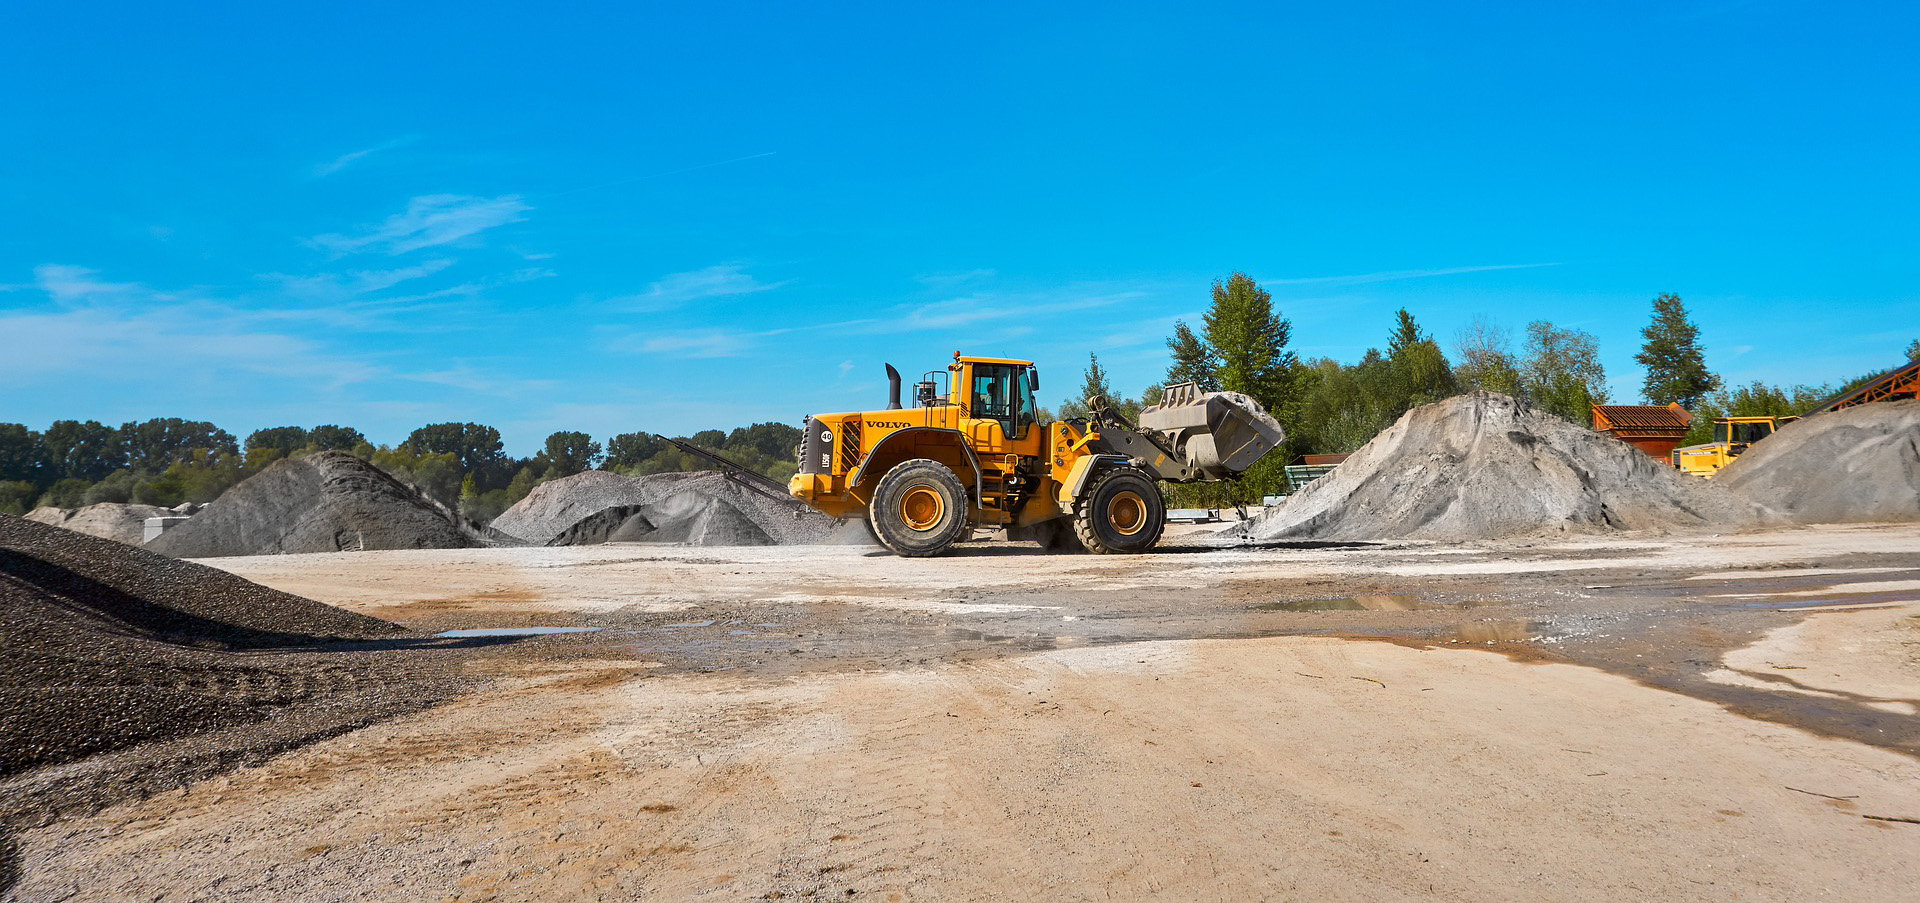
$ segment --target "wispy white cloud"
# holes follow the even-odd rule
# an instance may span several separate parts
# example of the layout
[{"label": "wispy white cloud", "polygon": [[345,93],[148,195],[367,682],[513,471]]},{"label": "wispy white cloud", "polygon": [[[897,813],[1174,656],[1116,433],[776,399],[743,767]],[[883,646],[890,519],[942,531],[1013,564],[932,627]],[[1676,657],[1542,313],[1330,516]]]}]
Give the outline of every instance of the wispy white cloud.
[{"label": "wispy white cloud", "polygon": [[1412,270],[1386,271],[1372,273],[1298,278],[1264,279],[1259,281],[1264,286],[1289,285],[1354,285],[1408,279],[1444,276],[1478,272],[1560,266],[1560,263],[1534,263],[1528,264],[1490,265]]},{"label": "wispy white cloud", "polygon": [[756,293],[781,287],[787,283],[761,283],[737,265],[717,265],[693,271],[670,274],[655,282],[642,292],[610,299],[609,304],[638,312],[652,312],[672,309],[700,299]]},{"label": "wispy white cloud", "polygon": [[312,172],[313,178],[324,178],[340,171],[369,156],[408,145],[417,140],[417,135],[394,139],[377,145],[344,154],[330,161],[314,166]]},{"label": "wispy white cloud", "polygon": [[766,334],[722,329],[698,329],[636,337],[636,341],[626,343],[627,349],[642,353],[684,358],[714,358],[739,356],[747,350],[753,340]]},{"label": "wispy white cloud", "polygon": [[991,278],[997,274],[995,269],[976,269],[961,272],[928,274],[916,277],[916,281],[926,285],[943,288],[950,288],[957,285],[978,280]]},{"label": "wispy white cloud", "polygon": [[542,379],[526,379],[504,376],[496,368],[476,367],[464,362],[442,369],[394,373],[394,378],[426,383],[460,389],[478,394],[501,396],[513,396],[553,389],[559,385],[557,381]]},{"label": "wispy white cloud", "polygon": [[[138,283],[103,281],[93,269],[64,265],[49,265],[36,268],[37,283],[57,309],[0,313],[0,333],[9,336],[9,352],[0,358],[0,385],[20,387],[76,379],[113,379],[115,373],[144,379],[161,378],[201,383],[239,378],[299,379],[324,388],[377,378],[380,369],[360,361],[331,354],[313,340],[271,329],[265,318],[217,300],[184,293],[156,291]],[[166,365],[150,373],[152,365]]]},{"label": "wispy white cloud", "polygon": [[522,214],[531,209],[518,195],[486,198],[436,193],[412,198],[405,212],[391,216],[380,226],[362,235],[350,236],[334,233],[316,236],[310,241],[313,245],[338,253],[353,253],[373,249],[397,255],[424,248],[452,244],[499,226],[524,220]]},{"label": "wispy white cloud", "polygon": [[443,271],[455,263],[450,257],[425,261],[417,265],[385,270],[359,270],[342,273],[324,273],[311,275],[265,274],[264,278],[278,281],[289,295],[299,300],[332,303],[383,290],[408,281],[424,278]]},{"label": "wispy white cloud", "polygon": [[608,351],[634,353],[683,358],[713,358],[742,356],[754,350],[762,339],[789,334],[822,331],[857,331],[881,321],[868,318],[819,323],[759,330],[713,327],[706,327],[666,331],[628,332],[614,336],[607,344]]},{"label": "wispy white cloud", "polygon": [[979,325],[990,321],[1012,319],[1034,320],[1059,314],[1109,306],[1145,297],[1145,292],[1133,291],[1083,293],[1073,290],[1055,291],[1013,295],[979,294],[896,308],[893,316],[877,320],[869,330],[880,332],[949,329]]},{"label": "wispy white cloud", "polygon": [[124,299],[137,293],[152,295],[136,283],[113,283],[100,280],[96,270],[80,266],[47,264],[35,268],[35,285],[56,302],[65,305],[86,302],[107,302]]}]

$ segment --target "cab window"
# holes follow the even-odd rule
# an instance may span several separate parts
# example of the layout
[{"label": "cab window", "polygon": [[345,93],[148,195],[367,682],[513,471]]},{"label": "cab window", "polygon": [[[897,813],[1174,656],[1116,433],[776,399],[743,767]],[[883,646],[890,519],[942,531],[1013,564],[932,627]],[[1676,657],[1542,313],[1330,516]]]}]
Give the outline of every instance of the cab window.
[{"label": "cab window", "polygon": [[1024,367],[1000,364],[974,364],[971,391],[971,405],[974,417],[1000,421],[1005,435],[1013,439],[1022,438],[1026,424],[1032,421],[1033,399],[1024,376]]}]

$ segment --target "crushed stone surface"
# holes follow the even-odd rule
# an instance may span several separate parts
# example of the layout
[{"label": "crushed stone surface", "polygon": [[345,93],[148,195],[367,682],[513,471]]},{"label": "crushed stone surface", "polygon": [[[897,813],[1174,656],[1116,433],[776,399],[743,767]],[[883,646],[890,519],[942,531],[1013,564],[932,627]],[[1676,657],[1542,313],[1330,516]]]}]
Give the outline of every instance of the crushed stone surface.
[{"label": "crushed stone surface", "polygon": [[1725,487],[1684,477],[1673,468],[1617,440],[1566,421],[1502,394],[1476,392],[1413,409],[1334,470],[1257,518],[1225,531],[1225,535],[1261,539],[1296,538],[1354,540],[1414,539],[1459,540],[1603,532],[1752,527],[1769,521],[1771,514]]},{"label": "crushed stone surface", "polygon": [[192,558],[292,553],[469,547],[478,543],[473,534],[445,510],[399,480],[345,452],[324,452],[278,462],[225,492],[215,504],[147,544],[145,548],[175,557]]},{"label": "crushed stone surface", "polygon": [[1920,399],[1866,403],[1790,423],[1734,460],[1712,481],[1736,491],[1798,523],[1886,522],[1920,520]]},{"label": "crushed stone surface", "polygon": [[170,508],[142,504],[101,503],[76,509],[64,509],[44,506],[27,513],[26,519],[137,547],[144,542],[144,527],[146,518],[179,516],[180,512]]},{"label": "crushed stone surface", "polygon": [[779,498],[746,487],[720,472],[706,471],[627,477],[604,471],[589,471],[540,485],[491,524],[492,529],[536,545],[638,541],[716,545],[817,544],[843,541],[850,530],[865,533],[858,524],[839,524],[791,499]]}]

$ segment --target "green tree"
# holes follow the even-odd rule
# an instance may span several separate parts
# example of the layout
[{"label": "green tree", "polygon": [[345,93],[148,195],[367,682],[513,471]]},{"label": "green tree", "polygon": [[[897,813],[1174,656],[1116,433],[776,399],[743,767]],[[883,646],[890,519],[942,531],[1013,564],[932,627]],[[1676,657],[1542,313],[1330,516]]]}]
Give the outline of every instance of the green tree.
[{"label": "green tree", "polygon": [[289,456],[307,446],[310,440],[309,430],[298,426],[284,426],[257,430],[247,436],[243,447],[250,457],[256,449],[270,449],[278,451],[282,457]]},{"label": "green tree", "polygon": [[659,453],[666,445],[657,437],[644,431],[614,435],[607,443],[604,467],[610,471],[636,466]]},{"label": "green tree", "polygon": [[34,483],[43,477],[49,469],[45,460],[46,452],[41,434],[18,423],[0,423],[0,481]]},{"label": "green tree", "polygon": [[739,454],[783,460],[795,457],[795,449],[800,440],[801,432],[799,427],[777,422],[761,422],[732,430],[727,436],[723,446],[725,450]]},{"label": "green tree", "polygon": [[[491,486],[505,480],[509,465],[498,430],[481,424],[449,422],[424,426],[413,431],[399,447],[416,456],[443,454],[453,455],[459,475],[473,474],[480,485]],[[452,484],[443,494],[435,497],[452,506],[457,500],[459,477],[455,477]]]},{"label": "green tree", "polygon": [[[1218,391],[1220,387],[1217,374],[1217,362],[1211,351],[1192,331],[1183,321],[1176,320],[1175,333],[1167,342],[1173,361],[1168,371],[1166,385],[1184,382],[1196,382],[1202,392]],[[1062,417],[1067,416],[1063,410]]]},{"label": "green tree", "polygon": [[577,474],[597,467],[602,457],[602,446],[586,433],[574,431],[556,431],[547,437],[542,455],[546,465],[545,473],[548,479],[556,479]]},{"label": "green tree", "polygon": [[1830,386],[1795,385],[1790,387],[1778,387],[1756,380],[1749,384],[1729,390],[1717,390],[1700,400],[1692,412],[1694,417],[1681,444],[1688,445],[1711,442],[1713,421],[1718,418],[1733,416],[1798,416],[1813,408],[1834,392]]},{"label": "green tree", "polygon": [[1528,324],[1526,357],[1523,369],[1527,400],[1538,407],[1573,422],[1591,424],[1591,405],[1605,403],[1608,397],[1604,369],[1599,360],[1596,340],[1591,334],[1578,330],[1556,328],[1548,321],[1535,321]]},{"label": "green tree", "polygon": [[89,482],[97,480],[126,465],[127,457],[117,432],[97,421],[58,420],[52,423],[43,435],[43,445],[52,476]]},{"label": "green tree", "polygon": [[1457,386],[1451,367],[1436,342],[1420,329],[1409,312],[1403,308],[1396,313],[1396,326],[1389,335],[1388,359],[1391,364],[1395,417],[1411,408],[1441,400],[1457,393]]},{"label": "green tree", "polygon": [[365,438],[358,429],[331,424],[315,426],[308,434],[307,439],[309,446],[316,450],[331,450],[354,451],[357,447],[367,443]]},{"label": "green tree", "polygon": [[1419,328],[1414,318],[1407,309],[1401,308],[1396,311],[1395,327],[1390,333],[1387,353],[1389,358],[1397,357],[1413,346],[1428,339],[1427,335]]},{"label": "green tree", "polygon": [[53,507],[67,509],[82,507],[84,503],[84,494],[91,484],[88,480],[72,477],[65,477],[54,482],[39,498],[35,507]]},{"label": "green tree", "polygon": [[32,482],[25,480],[0,480],[0,513],[19,515],[27,513],[32,502],[39,493],[39,489]]},{"label": "green tree", "polygon": [[1649,404],[1662,405],[1677,402],[1684,408],[1692,408],[1709,392],[1718,387],[1720,381],[1706,367],[1703,350],[1698,341],[1698,328],[1689,319],[1680,298],[1672,293],[1664,293],[1653,299],[1653,320],[1642,331],[1644,343],[1635,360],[1647,369],[1642,394]]},{"label": "green tree", "polygon": [[1110,384],[1106,371],[1100,366],[1095,353],[1089,352],[1089,364],[1083,375],[1083,383],[1079,394],[1083,402],[1097,396],[1103,397],[1110,402],[1114,400],[1115,394]]},{"label": "green tree", "polygon": [[1920,339],[1915,340],[1907,347],[1906,352],[1909,361],[1920,361]]},{"label": "green tree", "polygon": [[1224,282],[1216,280],[1212,288],[1212,305],[1203,317],[1206,347],[1215,362],[1215,378],[1222,390],[1246,393],[1272,411],[1280,411],[1288,395],[1288,383],[1296,356],[1287,349],[1292,324],[1273,311],[1270,294],[1244,273],[1235,272]]},{"label": "green tree", "polygon": [[238,455],[240,448],[233,435],[209,422],[184,420],[180,418],[154,418],[145,421],[124,423],[118,430],[118,437],[128,463],[137,468],[157,472],[175,463],[191,460],[194,452],[203,449],[215,454]]},{"label": "green tree", "polygon": [[[1088,368],[1083,372],[1083,381],[1077,392],[1077,398],[1064,399],[1061,404],[1059,418],[1066,419],[1087,417],[1092,413],[1087,401],[1096,396],[1103,397],[1111,409],[1130,421],[1136,420],[1141,409],[1145,406],[1141,401],[1127,397],[1113,389],[1107,373],[1098,363],[1097,354],[1090,352]],[[1046,423],[1052,418],[1050,412],[1045,412],[1039,416],[1038,422]]]},{"label": "green tree", "polygon": [[1522,393],[1522,379],[1518,360],[1512,352],[1506,331],[1483,316],[1477,317],[1459,332],[1455,341],[1456,363],[1452,371],[1462,391],[1482,390],[1519,397]]}]

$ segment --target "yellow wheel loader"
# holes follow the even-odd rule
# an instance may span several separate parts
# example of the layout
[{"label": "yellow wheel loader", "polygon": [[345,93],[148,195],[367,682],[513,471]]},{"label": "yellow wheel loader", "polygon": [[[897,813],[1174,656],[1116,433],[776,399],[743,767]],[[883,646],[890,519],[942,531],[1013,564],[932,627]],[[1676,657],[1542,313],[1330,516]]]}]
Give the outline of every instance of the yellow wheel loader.
[{"label": "yellow wheel loader", "polygon": [[1010,539],[1035,541],[1050,549],[1084,548],[1095,553],[1140,553],[1153,547],[1165,527],[1166,507],[1156,481],[1190,482],[1234,479],[1284,440],[1282,428],[1252,399],[1236,393],[1203,393],[1191,382],[1166,387],[1162,403],[1142,411],[1137,425],[1128,423],[1101,398],[1089,399],[1090,418],[1041,423],[1037,416],[1038,373],[1032,361],[956,355],[945,371],[928,371],[914,386],[914,406],[901,406],[902,376],[889,364],[889,403],[883,410],[808,416],[798,451],[799,470],[787,485],[790,495],[831,516],[864,519],[877,539],[896,554],[912,557],[938,556],[977,528],[1005,528]]},{"label": "yellow wheel loader", "polygon": [[1713,442],[1678,448],[1671,453],[1671,463],[1684,474],[1710,478],[1755,443],[1768,437],[1786,424],[1801,419],[1796,416],[1734,416],[1717,418],[1713,426]]}]

